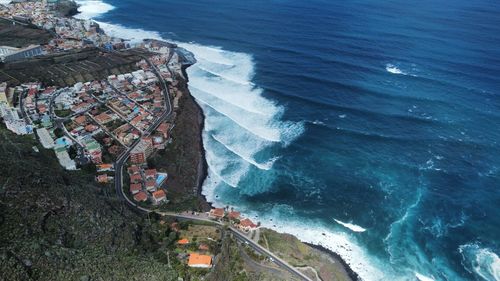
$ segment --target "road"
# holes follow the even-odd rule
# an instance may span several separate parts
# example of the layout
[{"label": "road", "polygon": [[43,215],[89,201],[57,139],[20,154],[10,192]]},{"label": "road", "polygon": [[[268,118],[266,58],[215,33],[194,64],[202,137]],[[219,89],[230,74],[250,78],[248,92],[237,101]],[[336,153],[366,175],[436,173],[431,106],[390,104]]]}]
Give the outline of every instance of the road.
[{"label": "road", "polygon": [[[208,222],[221,226],[225,226],[225,224],[212,220],[207,217],[202,217],[199,215],[182,214],[170,212],[161,212],[142,207],[130,200],[123,189],[123,167],[134,147],[139,143],[140,139],[138,139],[125,151],[120,155],[115,163],[115,189],[118,196],[123,199],[132,207],[146,213],[156,213],[162,216],[168,216],[176,218]],[[264,255],[276,264],[296,276],[301,280],[312,281],[311,279],[263,247],[256,243],[232,226],[229,226],[229,229],[237,239],[247,244],[256,251]],[[166,110],[147,130],[144,135],[148,134],[158,127],[160,123],[167,119],[172,114],[172,108],[168,88],[158,69],[144,55],[143,57],[151,67],[159,80],[162,88],[165,94],[165,98]],[[172,55],[170,51],[170,56],[167,61],[167,65]]]}]

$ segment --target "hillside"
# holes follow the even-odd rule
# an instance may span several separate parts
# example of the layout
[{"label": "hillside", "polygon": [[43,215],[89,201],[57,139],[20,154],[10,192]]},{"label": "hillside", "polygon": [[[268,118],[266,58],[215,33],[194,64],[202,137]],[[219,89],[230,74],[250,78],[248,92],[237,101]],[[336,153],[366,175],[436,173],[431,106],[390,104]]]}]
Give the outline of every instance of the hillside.
[{"label": "hillside", "polygon": [[21,137],[11,134],[2,126],[0,132],[0,200],[0,280],[177,280],[177,274],[166,266],[166,261],[162,255],[162,246],[155,240],[159,235],[154,231],[156,222],[147,220],[132,212],[117,200],[111,187],[95,185],[92,175],[82,172],[67,172],[61,169],[52,151],[44,150],[39,146],[40,152],[35,152],[32,148],[38,142],[30,137]]},{"label": "hillside", "polygon": [[43,44],[47,44],[53,37],[48,31],[33,27],[19,24],[13,25],[11,21],[6,20],[0,18],[0,36],[1,40],[0,45],[3,46],[8,46],[21,48],[33,44],[38,45]]}]

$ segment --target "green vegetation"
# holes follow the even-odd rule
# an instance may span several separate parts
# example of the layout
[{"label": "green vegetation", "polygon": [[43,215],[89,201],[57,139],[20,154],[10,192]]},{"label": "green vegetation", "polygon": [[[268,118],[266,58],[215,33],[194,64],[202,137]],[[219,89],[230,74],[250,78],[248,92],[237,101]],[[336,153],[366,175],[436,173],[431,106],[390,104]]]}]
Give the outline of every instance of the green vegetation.
[{"label": "green vegetation", "polygon": [[15,47],[19,48],[26,47],[33,44],[36,45],[42,44],[46,44],[52,39],[52,35],[47,31],[31,26],[26,26],[18,24],[14,25],[13,26],[12,22],[4,19],[0,19],[0,33],[1,45]]},{"label": "green vegetation", "polygon": [[[110,53],[104,53],[97,48],[87,48],[79,50],[74,50],[33,58],[27,60],[10,62],[0,65],[0,82],[7,82],[13,85],[34,81],[39,81],[48,86],[72,86],[76,83],[97,80],[101,80],[112,74],[128,73],[137,70],[136,62],[142,59],[140,55],[145,53],[145,51],[135,49]],[[3,36],[0,32],[0,39],[3,45]]]},{"label": "green vegetation", "polygon": [[94,183],[93,174],[83,171],[67,172],[60,167],[52,151],[41,149],[38,154],[31,149],[37,143],[31,136],[16,136],[9,132],[2,126],[0,130],[0,163],[10,163],[6,165],[0,165],[0,270],[3,280],[177,280],[178,275],[174,268],[169,268],[164,258],[164,249],[172,243],[164,239],[165,226],[160,225],[157,219],[140,216],[126,207],[116,196],[112,187],[103,187]]},{"label": "green vegetation", "polygon": [[67,117],[71,115],[72,113],[73,112],[69,109],[63,109],[57,110],[59,109],[54,109],[54,112],[56,116],[61,117]]},{"label": "green vegetation", "polygon": [[184,83],[182,81],[179,85],[184,93],[179,103],[180,107],[175,118],[175,126],[171,132],[172,143],[168,144],[165,150],[157,152],[148,161],[149,166],[155,168],[162,170],[166,170],[170,177],[166,180],[167,192],[167,198],[171,201],[162,207],[162,210],[169,211],[183,211],[187,210],[206,211],[210,209],[209,205],[198,191],[198,182],[199,168],[201,168],[202,154],[201,133],[202,113],[192,97],[188,92],[187,88],[183,88]]},{"label": "green vegetation", "polygon": [[[323,280],[351,280],[343,265],[335,258],[298,240],[296,237],[288,234],[281,234],[269,229],[261,228],[259,244],[265,247],[286,261],[291,265],[297,267],[305,267],[309,266],[315,269],[319,277]],[[314,279],[311,271],[307,271],[307,274]]]},{"label": "green vegetation", "polygon": [[60,128],[55,128],[53,132],[57,139],[58,138],[63,137],[65,135],[63,130]]}]

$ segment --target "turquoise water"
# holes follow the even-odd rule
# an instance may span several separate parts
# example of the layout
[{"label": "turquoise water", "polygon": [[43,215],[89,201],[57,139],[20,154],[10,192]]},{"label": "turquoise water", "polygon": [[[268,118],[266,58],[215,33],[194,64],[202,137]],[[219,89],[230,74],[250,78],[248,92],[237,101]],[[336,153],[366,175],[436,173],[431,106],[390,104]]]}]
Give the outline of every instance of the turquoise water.
[{"label": "turquoise water", "polygon": [[162,174],[158,174],[156,181],[156,184],[159,186],[167,177],[166,175]]},{"label": "turquoise water", "polygon": [[147,37],[160,37],[176,41],[195,54],[199,62],[189,69],[191,91],[204,110],[206,119],[203,135],[209,170],[203,193],[215,204],[233,206],[269,227],[294,234],[303,240],[323,245],[339,253],[363,279],[368,280],[500,280],[499,240],[500,172],[500,95],[500,5],[498,1],[325,1],[274,0],[270,1],[169,1],[110,0],[105,2],[83,1],[84,17],[94,16],[108,32],[135,40]]}]

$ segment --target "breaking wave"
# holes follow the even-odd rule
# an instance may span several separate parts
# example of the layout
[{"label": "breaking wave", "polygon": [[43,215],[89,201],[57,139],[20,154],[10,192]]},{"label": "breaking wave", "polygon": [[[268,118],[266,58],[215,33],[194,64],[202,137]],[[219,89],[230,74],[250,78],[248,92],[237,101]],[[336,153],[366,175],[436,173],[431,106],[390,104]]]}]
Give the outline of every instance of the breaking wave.
[{"label": "breaking wave", "polygon": [[434,281],[434,279],[421,274],[417,272],[415,272],[415,277],[420,281]]},{"label": "breaking wave", "polygon": [[77,0],[76,2],[79,6],[78,10],[80,13],[75,16],[75,18],[84,19],[90,19],[98,17],[101,15],[106,13],[114,9],[115,7],[102,1],[94,0],[87,1]]},{"label": "breaking wave", "polygon": [[408,73],[404,72],[396,66],[392,64],[388,63],[387,65],[386,63],[386,68],[385,68],[387,72],[394,74],[395,74],[408,75],[406,74]]},{"label": "breaking wave", "polygon": [[350,223],[346,223],[336,219],[334,219],[334,221],[343,226],[355,232],[365,232],[366,230],[366,229],[360,226]]},{"label": "breaking wave", "polygon": [[458,250],[462,257],[462,263],[465,268],[470,272],[475,274],[484,280],[491,281],[496,281],[500,280],[500,259],[498,255],[488,248],[482,248],[479,244],[475,243],[471,243],[469,244],[461,245]]}]

